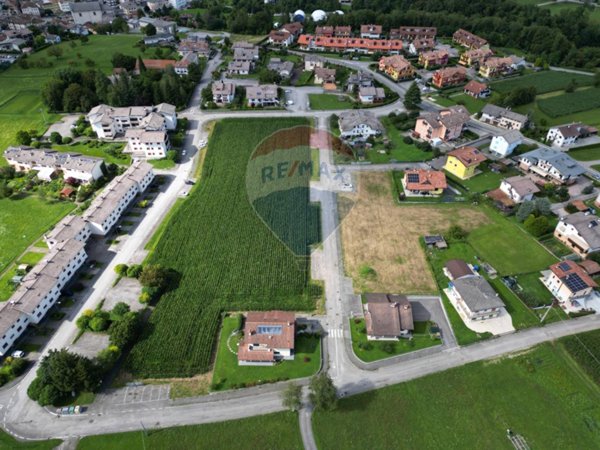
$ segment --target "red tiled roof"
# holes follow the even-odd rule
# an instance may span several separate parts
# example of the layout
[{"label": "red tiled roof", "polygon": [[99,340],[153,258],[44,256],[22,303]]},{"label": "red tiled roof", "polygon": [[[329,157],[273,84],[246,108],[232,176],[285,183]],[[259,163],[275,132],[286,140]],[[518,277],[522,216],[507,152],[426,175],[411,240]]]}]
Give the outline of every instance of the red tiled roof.
[{"label": "red tiled roof", "polygon": [[[167,59],[143,59],[143,63],[147,70],[165,70],[169,66],[175,66],[176,61]],[[136,60],[136,70],[139,70],[139,64]]]},{"label": "red tiled roof", "polygon": [[[419,191],[429,191],[447,188],[446,176],[443,172],[439,171],[419,169],[414,169],[410,170],[406,170],[404,177],[405,183],[408,190]],[[418,175],[418,182],[409,182],[409,176],[414,174]]]},{"label": "red tiled roof", "polygon": [[575,274],[579,276],[584,283],[593,288],[597,287],[597,285],[589,275],[578,265],[574,262],[570,260],[565,260],[554,264],[550,266],[550,270],[560,279],[564,278],[571,274]]},{"label": "red tiled roof", "polygon": [[460,160],[464,166],[468,167],[472,166],[477,165],[487,159],[484,154],[480,152],[476,147],[465,146],[452,151],[448,153],[449,156],[453,156]]},{"label": "red tiled roof", "polygon": [[299,45],[307,45],[312,44],[318,47],[340,49],[363,49],[377,51],[399,51],[403,48],[401,40],[385,39],[351,38],[338,37],[316,36],[302,34],[298,39]]},{"label": "red tiled roof", "polygon": [[464,90],[473,94],[477,95],[481,94],[481,92],[485,91],[488,87],[485,83],[481,83],[475,80],[471,80],[465,85]]},{"label": "red tiled roof", "polygon": [[[295,316],[293,312],[279,311],[268,311],[266,312],[249,312],[246,317],[244,328],[244,336],[239,345],[238,352],[238,360],[261,361],[272,361],[274,358],[273,349],[293,349],[295,336]],[[270,333],[266,331],[261,331],[259,327],[279,327],[279,332]]]}]

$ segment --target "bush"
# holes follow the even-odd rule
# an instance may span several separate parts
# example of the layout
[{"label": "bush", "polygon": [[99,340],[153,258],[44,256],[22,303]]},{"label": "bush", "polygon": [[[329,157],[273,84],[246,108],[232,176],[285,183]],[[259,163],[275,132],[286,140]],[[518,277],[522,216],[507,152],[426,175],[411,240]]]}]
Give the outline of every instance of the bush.
[{"label": "bush", "polygon": [[125,276],[127,276],[128,266],[125,264],[117,264],[114,269],[117,274],[118,275],[122,277]]},{"label": "bush", "polygon": [[462,241],[466,239],[468,235],[467,231],[462,228],[462,227],[458,225],[454,225],[449,228],[448,233],[449,237],[454,240],[458,241]]},{"label": "bush", "polygon": [[56,132],[52,132],[50,135],[50,142],[51,142],[55,144],[61,144],[62,142],[62,137],[60,133]]},{"label": "bush", "polygon": [[132,278],[138,278],[141,273],[143,269],[143,266],[139,264],[134,264],[130,266],[129,267],[126,272],[126,276]]},{"label": "bush", "polygon": [[413,143],[413,139],[409,136],[405,136],[403,139],[403,142],[408,145],[409,145]]},{"label": "bush", "polygon": [[85,331],[89,326],[91,319],[92,318],[83,314],[76,320],[76,324],[79,329],[83,331]]},{"label": "bush", "polygon": [[584,188],[583,188],[581,192],[586,195],[592,193],[594,189],[593,185],[589,185]]},{"label": "bush", "polygon": [[69,144],[73,142],[73,139],[71,137],[67,136],[62,138],[62,144]]},{"label": "bush", "polygon": [[90,320],[89,323],[89,327],[92,331],[97,332],[99,332],[107,330],[109,326],[109,321],[105,318],[100,316],[96,316]]},{"label": "bush", "polygon": [[565,207],[566,212],[567,212],[570,214],[576,213],[578,210],[576,206],[571,203],[568,203]]}]

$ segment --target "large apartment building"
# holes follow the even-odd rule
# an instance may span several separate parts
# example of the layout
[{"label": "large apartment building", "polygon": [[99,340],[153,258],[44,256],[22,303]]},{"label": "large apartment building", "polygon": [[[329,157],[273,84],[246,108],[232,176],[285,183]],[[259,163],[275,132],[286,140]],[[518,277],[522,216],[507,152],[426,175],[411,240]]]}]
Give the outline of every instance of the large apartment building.
[{"label": "large apartment building", "polygon": [[153,106],[113,107],[103,104],[98,105],[91,110],[86,117],[97,136],[102,139],[114,139],[124,134],[127,129],[136,128],[140,128],[150,131],[157,131],[172,130],[176,129],[177,123],[176,109],[174,105],[163,103]]}]

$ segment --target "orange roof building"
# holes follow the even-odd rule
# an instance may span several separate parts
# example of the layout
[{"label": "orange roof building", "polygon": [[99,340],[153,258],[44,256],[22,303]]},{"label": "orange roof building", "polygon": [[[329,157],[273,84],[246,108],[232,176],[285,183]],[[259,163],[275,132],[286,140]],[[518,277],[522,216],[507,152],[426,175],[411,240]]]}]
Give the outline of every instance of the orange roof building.
[{"label": "orange roof building", "polygon": [[387,75],[395,81],[403,80],[413,78],[415,74],[415,70],[409,61],[402,56],[398,55],[393,55],[386,57],[382,57],[379,62],[379,70]]},{"label": "orange roof building", "polygon": [[408,195],[441,195],[447,187],[446,175],[441,171],[418,169],[405,170],[403,181],[402,181],[405,192]]},{"label": "orange roof building", "polygon": [[246,316],[243,332],[243,339],[239,342],[238,353],[238,365],[271,365],[280,360],[294,360],[295,328],[295,316],[293,312],[279,311],[268,311],[266,312],[249,312]]},{"label": "orange roof building", "polygon": [[317,36],[302,34],[297,41],[301,49],[308,50],[342,52],[357,52],[371,54],[376,52],[389,53],[399,53],[403,48],[402,40],[378,39],[339,37]]}]

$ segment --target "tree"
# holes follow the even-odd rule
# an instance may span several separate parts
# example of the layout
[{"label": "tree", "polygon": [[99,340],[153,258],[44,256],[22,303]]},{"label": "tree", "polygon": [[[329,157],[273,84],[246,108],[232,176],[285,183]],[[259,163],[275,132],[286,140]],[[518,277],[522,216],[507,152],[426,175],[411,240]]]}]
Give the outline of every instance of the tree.
[{"label": "tree", "polygon": [[538,237],[543,235],[547,232],[549,227],[549,223],[547,217],[543,216],[536,217],[532,214],[525,220],[524,225],[525,227],[533,236]]},{"label": "tree", "polygon": [[58,59],[62,56],[63,52],[61,47],[57,46],[53,46],[48,49],[47,53],[49,56],[53,56],[57,59]]},{"label": "tree", "polygon": [[540,198],[536,198],[534,201],[535,209],[537,213],[537,215],[548,216],[552,213],[551,208],[551,202],[546,198],[542,197]]},{"label": "tree", "polygon": [[114,68],[123,68],[129,71],[134,70],[136,63],[136,58],[132,56],[121,54],[123,53],[114,53],[111,59],[111,63]]},{"label": "tree", "polygon": [[302,387],[294,382],[288,384],[286,388],[281,392],[283,406],[291,411],[297,411],[301,408],[302,404]]},{"label": "tree", "polygon": [[32,140],[31,136],[28,132],[24,130],[21,130],[16,133],[16,142],[20,145],[30,145]]},{"label": "tree", "polygon": [[122,277],[127,276],[127,274],[128,266],[125,264],[117,264],[114,269],[116,274]]},{"label": "tree", "polygon": [[409,110],[419,110],[419,106],[421,102],[421,93],[419,88],[416,82],[413,82],[406,92],[404,100],[404,106]]},{"label": "tree", "polygon": [[156,35],[157,31],[155,26],[153,24],[149,24],[144,27],[144,32],[146,36],[152,36]]},{"label": "tree", "polygon": [[8,184],[6,180],[1,180],[0,183],[0,199],[9,197],[13,194],[13,190]]},{"label": "tree", "polygon": [[50,135],[50,142],[51,142],[55,144],[61,144],[62,142],[62,137],[60,133],[56,132],[52,132]]},{"label": "tree", "polygon": [[525,221],[529,216],[533,214],[535,210],[535,206],[533,202],[529,201],[524,201],[520,206],[516,213],[516,218],[521,222]]},{"label": "tree", "polygon": [[105,317],[99,316],[97,316],[92,318],[89,322],[89,327],[92,331],[97,332],[99,332],[107,330],[109,326],[109,321],[104,318]]},{"label": "tree", "polygon": [[138,312],[129,312],[124,315],[122,319],[112,323],[109,329],[109,340],[111,344],[121,349],[134,342],[139,334],[141,326],[140,318]]},{"label": "tree", "polygon": [[323,372],[312,377],[309,384],[310,393],[309,396],[311,402],[317,410],[334,410],[337,406],[337,392],[332,380],[326,372]]},{"label": "tree", "polygon": [[449,237],[453,240],[457,241],[461,241],[465,240],[468,234],[461,226],[457,225],[453,225],[449,228],[448,233]]},{"label": "tree", "polygon": [[144,266],[139,276],[139,280],[143,287],[151,287],[155,288],[162,289],[167,286],[168,280],[168,270],[159,265],[147,264],[149,265]]}]

